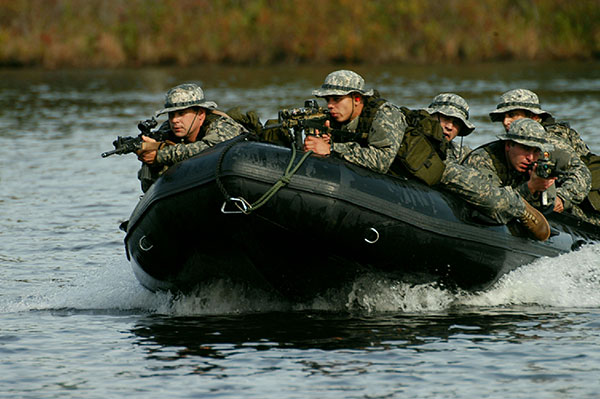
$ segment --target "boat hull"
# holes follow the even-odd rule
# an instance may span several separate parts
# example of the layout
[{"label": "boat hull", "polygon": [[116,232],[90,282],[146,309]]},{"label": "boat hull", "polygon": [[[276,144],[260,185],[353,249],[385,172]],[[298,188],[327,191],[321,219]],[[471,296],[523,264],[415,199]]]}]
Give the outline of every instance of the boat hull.
[{"label": "boat hull", "polygon": [[[414,283],[434,281],[468,290],[485,289],[505,273],[543,256],[556,256],[598,239],[595,230],[587,226],[573,226],[573,219],[563,218],[552,222],[553,236],[546,242],[532,241],[516,226],[486,224],[475,218],[472,210],[451,194],[431,189],[415,180],[378,174],[333,158],[311,156],[300,166],[287,185],[277,191],[263,206],[246,214],[240,212],[236,204],[255,202],[277,182],[288,165],[292,154],[289,149],[256,142],[234,141],[216,147],[173,167],[155,183],[138,204],[129,221],[125,243],[136,277],[147,289],[190,291],[200,284],[216,279],[233,279],[295,299],[306,298],[343,284],[362,274],[376,272]],[[236,198],[233,202],[224,203],[226,198]]]}]

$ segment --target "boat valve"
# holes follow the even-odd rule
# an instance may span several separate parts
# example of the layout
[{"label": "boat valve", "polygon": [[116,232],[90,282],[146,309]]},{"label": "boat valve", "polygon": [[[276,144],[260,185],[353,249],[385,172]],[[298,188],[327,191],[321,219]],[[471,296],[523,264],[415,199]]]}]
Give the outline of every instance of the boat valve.
[{"label": "boat valve", "polygon": [[367,232],[372,232],[374,237],[373,239],[370,239],[366,237],[364,239],[366,243],[372,244],[376,243],[379,239],[379,233],[375,228],[371,228],[367,230],[369,231]]}]

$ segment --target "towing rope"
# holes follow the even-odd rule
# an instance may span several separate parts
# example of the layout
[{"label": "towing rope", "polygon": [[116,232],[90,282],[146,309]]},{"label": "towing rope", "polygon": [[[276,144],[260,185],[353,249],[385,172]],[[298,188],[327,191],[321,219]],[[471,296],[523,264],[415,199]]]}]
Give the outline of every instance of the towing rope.
[{"label": "towing rope", "polygon": [[[220,155],[217,163],[216,172],[216,182],[225,199],[220,211],[226,214],[235,213],[242,213],[247,215],[261,207],[265,204],[282,188],[289,184],[293,176],[304,162],[312,153],[312,151],[305,152],[304,154],[294,166],[297,154],[296,148],[292,143],[291,150],[291,156],[287,166],[282,176],[256,201],[252,204],[242,197],[231,197],[224,186],[221,180],[221,170],[225,155],[230,149],[248,136],[249,134],[241,135],[239,140],[231,141]],[[233,203],[240,211],[227,211],[226,207],[228,203]]]}]

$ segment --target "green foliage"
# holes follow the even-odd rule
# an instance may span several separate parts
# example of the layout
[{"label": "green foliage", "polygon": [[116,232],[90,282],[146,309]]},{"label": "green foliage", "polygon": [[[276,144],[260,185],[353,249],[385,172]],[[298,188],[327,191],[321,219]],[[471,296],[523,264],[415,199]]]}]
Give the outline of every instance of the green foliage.
[{"label": "green foliage", "polygon": [[565,59],[569,58],[588,59],[600,56],[600,4],[598,0],[374,0],[367,1],[333,0],[225,0],[221,1],[201,0],[0,0],[0,65],[41,65],[45,67],[104,67],[170,64],[183,66],[204,63],[263,64],[282,62],[331,63],[336,62],[373,63],[417,63],[474,62],[513,59],[530,60]]}]

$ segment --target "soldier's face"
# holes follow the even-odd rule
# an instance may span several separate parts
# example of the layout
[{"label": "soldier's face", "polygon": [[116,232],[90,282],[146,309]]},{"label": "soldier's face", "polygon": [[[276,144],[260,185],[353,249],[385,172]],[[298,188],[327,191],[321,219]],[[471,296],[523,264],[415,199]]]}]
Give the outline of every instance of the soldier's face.
[{"label": "soldier's face", "polygon": [[462,123],[459,119],[455,117],[451,117],[438,113],[438,118],[444,135],[447,141],[451,141],[459,134],[461,129]]},{"label": "soldier's face", "polygon": [[195,108],[187,108],[187,109],[169,112],[169,120],[170,126],[175,136],[182,138],[187,138],[187,141],[193,142],[195,139],[205,118],[205,110],[201,108],[193,109]]},{"label": "soldier's face", "polygon": [[323,98],[327,101],[327,106],[331,116],[336,121],[341,123],[349,121],[353,119],[359,115],[362,109],[362,98],[359,96],[355,97],[350,95],[344,95],[340,96],[327,96]]},{"label": "soldier's face", "polygon": [[538,159],[541,152],[539,148],[526,146],[512,141],[506,141],[505,146],[506,154],[508,160],[515,170],[522,173],[528,170]]},{"label": "soldier's face", "polygon": [[508,132],[511,123],[516,120],[526,118],[530,118],[538,122],[542,119],[538,116],[525,110],[512,110],[504,113],[503,124],[506,132]]}]

